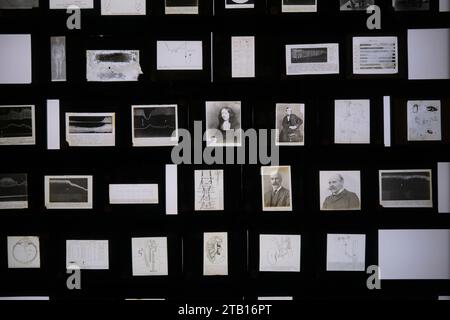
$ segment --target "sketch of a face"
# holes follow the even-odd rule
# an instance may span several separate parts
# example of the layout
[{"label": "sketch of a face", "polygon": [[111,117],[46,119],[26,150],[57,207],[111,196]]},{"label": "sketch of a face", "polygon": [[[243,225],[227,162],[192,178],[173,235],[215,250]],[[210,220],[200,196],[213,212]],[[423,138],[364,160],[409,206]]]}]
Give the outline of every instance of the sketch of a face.
[{"label": "sketch of a face", "polygon": [[280,187],[282,182],[282,178],[279,172],[273,172],[270,177],[271,185],[275,188],[276,188]]},{"label": "sketch of a face", "polygon": [[22,264],[29,264],[34,261],[37,257],[38,253],[38,250],[36,246],[33,242],[26,238],[24,238],[20,240],[13,246],[13,258],[18,262]]},{"label": "sketch of a face", "polygon": [[343,188],[344,180],[342,176],[337,174],[330,177],[328,182],[329,184],[328,190],[332,192],[331,193],[335,194],[342,190]]},{"label": "sketch of a face", "polygon": [[210,262],[216,264],[217,264],[223,261],[225,257],[224,258],[223,245],[223,241],[222,237],[214,236],[207,241],[207,256]]}]

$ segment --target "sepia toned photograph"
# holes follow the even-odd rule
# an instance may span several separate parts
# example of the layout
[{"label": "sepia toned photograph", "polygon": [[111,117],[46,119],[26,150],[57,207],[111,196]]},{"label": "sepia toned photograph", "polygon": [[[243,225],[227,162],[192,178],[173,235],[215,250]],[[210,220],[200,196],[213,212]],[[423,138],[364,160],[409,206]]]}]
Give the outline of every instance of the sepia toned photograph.
[{"label": "sepia toned photograph", "polygon": [[263,211],[292,211],[292,194],[291,175],[290,166],[272,166],[270,167],[261,167],[262,195],[262,201]]},{"label": "sepia toned photograph", "polygon": [[320,171],[320,195],[321,211],[330,211],[361,210],[361,190],[360,171]]},{"label": "sepia toned photograph", "polygon": [[119,82],[138,81],[139,75],[143,74],[140,64],[139,50],[86,50],[87,61],[86,72],[87,81],[98,82]]},{"label": "sepia toned photograph", "polygon": [[392,0],[395,11],[425,11],[430,9],[430,0]]},{"label": "sepia toned photograph", "polygon": [[27,174],[0,174],[0,209],[24,209],[28,208],[28,189]]},{"label": "sepia toned photograph", "polygon": [[62,81],[67,81],[66,70],[66,37],[62,36],[57,37],[51,37],[51,80],[55,82]]},{"label": "sepia toned photograph", "polygon": [[165,14],[197,14],[199,13],[198,0],[165,0]]},{"label": "sepia toned photograph", "polygon": [[228,232],[215,232],[209,233],[205,232],[203,239],[203,275],[206,276],[228,275]]},{"label": "sepia toned photograph", "polygon": [[333,44],[304,44],[286,45],[286,75],[303,75],[326,74],[339,74],[339,44],[335,43]]},{"label": "sepia toned photograph", "polygon": [[386,208],[433,208],[432,187],[432,170],[379,170],[380,205]]},{"label": "sepia toned photograph", "polygon": [[255,4],[255,0],[225,0],[225,8],[228,9],[237,9],[250,8],[254,8]]},{"label": "sepia toned photograph", "polygon": [[276,235],[260,234],[260,244],[259,271],[264,272],[300,272],[301,235]]},{"label": "sepia toned photograph", "polygon": [[281,0],[282,8],[282,12],[285,13],[316,12],[317,12],[317,0]]},{"label": "sepia toned photograph", "polygon": [[0,106],[0,145],[35,145],[35,105],[18,105],[16,106]]},{"label": "sepia toned photograph", "polygon": [[369,6],[375,5],[375,0],[340,0],[340,10],[343,11],[366,11]]},{"label": "sepia toned photograph", "polygon": [[370,144],[370,100],[335,100],[335,129],[334,140],[335,144]]},{"label": "sepia toned photograph", "polygon": [[8,268],[13,269],[19,269],[40,268],[40,246],[39,237],[33,236],[7,236],[8,254]]},{"label": "sepia toned photograph", "polygon": [[66,113],[66,140],[70,146],[86,147],[115,146],[115,113]]},{"label": "sepia toned photograph", "polygon": [[172,146],[177,145],[179,140],[178,133],[178,110],[177,105],[136,105],[132,107],[132,141],[134,147],[155,146]]},{"label": "sepia toned photograph", "polygon": [[303,146],[305,143],[305,104],[289,104],[277,103],[276,106],[276,122],[275,126],[277,134],[276,140],[275,141],[277,146]]},{"label": "sepia toned photograph", "polygon": [[195,211],[224,211],[224,170],[195,170]]},{"label": "sepia toned photograph", "polygon": [[206,127],[207,147],[234,147],[242,145],[241,110],[241,101],[220,101],[218,102],[206,102]]},{"label": "sepia toned photograph", "polygon": [[45,204],[47,209],[92,209],[93,203],[93,198],[92,194],[93,190],[93,176],[45,176]]},{"label": "sepia toned photograph", "polygon": [[407,101],[407,113],[408,135],[408,141],[441,141],[442,137],[441,112],[441,101],[437,100],[431,101]]}]

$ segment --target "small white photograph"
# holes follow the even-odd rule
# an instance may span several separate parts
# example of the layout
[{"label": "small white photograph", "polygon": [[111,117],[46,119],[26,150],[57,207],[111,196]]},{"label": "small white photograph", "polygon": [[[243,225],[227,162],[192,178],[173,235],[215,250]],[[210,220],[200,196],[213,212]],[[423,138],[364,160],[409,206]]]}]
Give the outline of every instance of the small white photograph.
[{"label": "small white photograph", "polygon": [[203,41],[157,41],[157,70],[203,70]]},{"label": "small white photograph", "polygon": [[198,0],[165,0],[165,14],[198,14],[199,12],[199,7]]},{"label": "small white photograph", "polygon": [[360,171],[320,171],[320,195],[321,211],[328,211],[361,210],[361,190]]},{"label": "small white photograph", "polygon": [[335,100],[335,133],[334,138],[335,144],[370,144],[370,100]]},{"label": "small white photograph", "polygon": [[231,38],[231,47],[232,69],[232,78],[255,78],[255,36],[235,36]]},{"label": "small white photograph", "polygon": [[0,145],[33,145],[36,143],[35,130],[35,105],[13,105],[11,106],[0,106]]},{"label": "small white photograph", "polygon": [[206,130],[207,147],[238,147],[242,145],[241,109],[241,101],[220,101],[216,102],[206,101]]},{"label": "small white photograph", "polygon": [[0,34],[0,84],[32,84],[32,44],[31,34]]},{"label": "small white photograph", "polygon": [[40,246],[39,237],[33,236],[7,236],[8,254],[8,267],[13,269],[18,268],[22,269],[31,268],[40,268]]},{"label": "small white photograph", "polygon": [[67,270],[75,269],[86,270],[109,270],[109,240],[66,240],[66,266]]},{"label": "small white photograph", "polygon": [[333,74],[339,74],[340,70],[339,61],[339,44],[335,43],[327,44],[304,44],[286,45],[286,75],[310,75]]},{"label": "small white photograph", "polygon": [[275,126],[277,134],[275,142],[276,146],[303,146],[305,143],[305,104],[291,104],[277,103],[276,106],[276,122]]},{"label": "small white photograph", "polygon": [[87,58],[86,73],[87,81],[92,82],[121,82],[138,81],[139,75],[143,74],[139,61],[139,50],[87,50],[86,53]]},{"label": "small white photograph", "polygon": [[420,170],[380,170],[379,175],[380,205],[387,208],[433,208],[432,185],[432,170],[428,169]]},{"label": "small white photograph", "polygon": [[146,15],[146,0],[125,0],[127,1],[119,0],[101,0],[101,16],[114,15]]},{"label": "small white photograph", "polygon": [[327,262],[326,271],[366,271],[365,263],[366,235],[362,234],[327,234]]},{"label": "small white photograph", "polygon": [[51,80],[55,82],[62,82],[67,80],[66,69],[66,37],[62,36],[56,37],[51,37]]},{"label": "small white photograph", "polygon": [[317,12],[317,0],[281,0],[282,8],[282,12],[285,13],[292,13],[311,12]]},{"label": "small white photograph", "polygon": [[195,170],[195,211],[224,211],[224,170]]},{"label": "small white photograph", "polygon": [[81,9],[93,9],[94,7],[94,1],[92,0],[49,0],[49,8],[52,9],[66,9],[72,6],[73,6],[77,7]]},{"label": "small white photograph", "polygon": [[93,205],[93,198],[92,194],[93,188],[93,176],[45,176],[45,205],[47,209],[92,209]]},{"label": "small white photograph", "polygon": [[71,147],[92,147],[111,146],[115,146],[115,113],[66,113],[65,121],[66,127],[66,140]]},{"label": "small white photograph", "polygon": [[290,166],[272,166],[270,167],[261,167],[262,201],[263,211],[292,211],[291,175]]},{"label": "small white photograph", "polygon": [[167,237],[148,237],[146,238],[132,238],[132,272],[133,276],[168,276],[168,266]]},{"label": "small white photograph", "polygon": [[370,6],[375,5],[375,0],[340,0],[340,10],[343,11],[366,11]]},{"label": "small white photograph", "polygon": [[225,8],[228,9],[249,9],[254,8],[255,4],[255,0],[225,0]]},{"label": "small white photograph", "polygon": [[0,210],[5,209],[28,209],[28,187],[27,174],[9,174],[0,174]]},{"label": "small white photograph", "polygon": [[408,101],[407,106],[408,139],[408,141],[441,141],[442,137],[441,112],[441,101],[437,100],[431,101]]},{"label": "small white photograph", "polygon": [[109,200],[110,204],[159,204],[158,188],[158,184],[109,184]]},{"label": "small white photograph", "polygon": [[214,232],[212,233],[204,233],[203,256],[203,276],[224,276],[228,275],[228,234],[225,232]]},{"label": "small white photograph", "polygon": [[262,235],[260,237],[260,248],[259,267],[259,271],[264,272],[300,272],[301,242],[301,235]]},{"label": "small white photograph", "polygon": [[179,138],[178,135],[178,110],[177,105],[134,105],[132,108],[132,142],[134,147],[157,146],[173,146],[178,145]]},{"label": "small white photograph", "polygon": [[380,37],[372,36],[370,37],[353,37],[353,73],[356,74],[366,75],[377,74],[397,74],[399,70],[398,41],[398,37]]}]

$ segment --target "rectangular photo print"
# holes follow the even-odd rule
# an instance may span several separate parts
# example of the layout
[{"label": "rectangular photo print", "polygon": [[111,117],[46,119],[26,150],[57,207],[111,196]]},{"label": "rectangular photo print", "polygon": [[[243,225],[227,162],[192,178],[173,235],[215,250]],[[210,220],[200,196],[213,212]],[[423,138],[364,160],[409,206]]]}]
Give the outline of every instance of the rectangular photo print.
[{"label": "rectangular photo print", "polygon": [[139,50],[87,50],[86,53],[87,58],[86,71],[86,77],[88,82],[121,82],[138,81],[139,75],[143,74],[140,64]]},{"label": "rectangular photo print", "polygon": [[292,211],[292,199],[291,170],[290,166],[272,166],[268,167],[261,167],[262,205],[263,211]]},{"label": "rectangular photo print", "polygon": [[62,36],[58,36],[56,37],[51,37],[51,80],[55,82],[67,81],[66,70],[66,37]]},{"label": "rectangular photo print", "polygon": [[353,37],[353,73],[356,74],[368,75],[375,74],[397,74],[399,70],[398,41],[398,37],[378,37],[373,36],[369,37]]},{"label": "rectangular photo print", "polygon": [[305,143],[305,104],[292,104],[276,103],[276,111],[275,126],[277,135],[274,143],[278,146],[303,146]]},{"label": "rectangular photo print", "polygon": [[432,101],[407,101],[407,113],[408,135],[408,141],[441,141],[442,137],[441,112],[441,100],[434,100]]},{"label": "rectangular photo print", "polygon": [[156,146],[173,146],[178,145],[179,138],[178,133],[178,108],[176,104],[170,105],[136,105],[132,106],[132,142],[134,147]]},{"label": "rectangular photo print", "polygon": [[365,271],[366,239],[366,235],[362,234],[327,234],[327,260],[326,271]]},{"label": "rectangular photo print", "polygon": [[165,0],[165,14],[198,14],[199,12],[199,5],[198,0]]},{"label": "rectangular photo print", "polygon": [[375,5],[375,0],[340,0],[340,10],[343,11],[366,11],[369,6]]},{"label": "rectangular photo print", "polygon": [[0,145],[33,145],[36,143],[35,136],[35,105],[14,105],[12,106],[0,106]]},{"label": "rectangular photo print", "polygon": [[47,209],[92,209],[93,205],[93,176],[76,176],[45,176],[45,205]]},{"label": "rectangular photo print", "polygon": [[335,43],[330,44],[304,44],[286,45],[286,75],[309,75],[332,74],[339,74],[340,70],[339,59],[339,44]]},{"label": "rectangular photo print", "polygon": [[0,174],[0,209],[28,209],[28,191],[27,174]]},{"label": "rectangular photo print", "polygon": [[8,268],[15,269],[20,268],[18,269],[40,268],[40,244],[39,237],[35,236],[7,236],[8,252]]},{"label": "rectangular photo print", "polygon": [[430,10],[430,0],[392,0],[392,3],[395,11],[425,11]]},{"label": "rectangular photo print", "polygon": [[146,15],[146,0],[129,0],[125,1],[121,0],[101,0],[101,15]]},{"label": "rectangular photo print", "polygon": [[335,131],[334,140],[335,144],[370,144],[370,100],[335,100]]},{"label": "rectangular photo print", "polygon": [[66,113],[66,140],[70,146],[83,147],[115,146],[115,113]]},{"label": "rectangular photo print", "polygon": [[133,276],[168,276],[168,254],[167,250],[168,246],[166,237],[150,237],[146,238],[132,238],[132,272]]},{"label": "rectangular photo print", "polygon": [[214,232],[212,233],[204,233],[203,242],[203,276],[228,276],[228,232]]},{"label": "rectangular photo print", "polygon": [[196,71],[203,70],[203,41],[175,41],[172,40],[168,41],[157,41],[156,55],[157,59],[157,70],[198,70]]},{"label": "rectangular photo print", "polygon": [[225,0],[225,8],[228,9],[243,9],[254,8],[255,4],[255,0]]},{"label": "rectangular photo print", "polygon": [[109,240],[66,240],[66,269],[69,270],[73,269],[88,270],[109,270]]},{"label": "rectangular photo print", "polygon": [[300,272],[301,237],[300,235],[276,235],[260,234],[260,246],[259,269],[260,272]]},{"label": "rectangular photo print", "polygon": [[219,102],[206,101],[206,131],[207,147],[238,147],[242,145],[241,108],[241,101],[217,101]]},{"label": "rectangular photo print", "polygon": [[379,173],[380,205],[386,208],[433,208],[432,185],[432,170],[427,169],[425,170],[380,170]]},{"label": "rectangular photo print", "polygon": [[195,211],[224,211],[224,170],[195,170]]},{"label": "rectangular photo print", "polygon": [[320,171],[320,202],[322,211],[344,211],[361,210],[361,190],[360,171]]},{"label": "rectangular photo print", "polygon": [[285,13],[291,13],[310,12],[317,12],[317,0],[280,0],[281,2],[282,12]]}]

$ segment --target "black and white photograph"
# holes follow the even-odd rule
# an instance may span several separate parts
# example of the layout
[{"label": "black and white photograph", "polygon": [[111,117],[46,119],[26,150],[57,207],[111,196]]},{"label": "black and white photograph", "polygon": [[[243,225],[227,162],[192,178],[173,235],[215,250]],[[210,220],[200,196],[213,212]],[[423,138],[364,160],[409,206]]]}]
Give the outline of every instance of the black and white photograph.
[{"label": "black and white photograph", "polygon": [[136,105],[132,107],[132,138],[133,146],[137,147],[152,146],[173,146],[178,144],[178,116],[177,105]]},{"label": "black and white photograph", "polygon": [[291,170],[290,166],[268,166],[266,167],[261,167],[262,203],[263,211],[292,211],[292,195],[291,174]]},{"label": "black and white photograph", "polygon": [[303,75],[326,74],[339,74],[339,44],[335,43],[329,44],[304,44],[286,45],[286,75]]},{"label": "black and white photograph", "polygon": [[138,81],[139,76],[143,73],[140,64],[140,54],[139,50],[86,50],[86,77],[88,82],[121,82]]},{"label": "black and white photograph", "polygon": [[198,14],[199,12],[198,4],[198,0],[165,0],[165,14]]},{"label": "black and white photograph", "polygon": [[408,141],[441,141],[442,137],[441,112],[441,101],[439,100],[421,101],[417,100],[407,102],[407,112],[408,134]]},{"label": "black and white photograph", "polygon": [[375,5],[375,0],[340,0],[340,10],[343,11],[366,11],[369,6]]},{"label": "black and white photograph", "polygon": [[362,272],[366,270],[365,262],[366,260],[366,234],[327,234],[326,270],[329,271],[354,272],[358,271]]},{"label": "black and white photograph", "polygon": [[397,74],[399,70],[398,41],[398,37],[377,37],[374,36],[370,37],[353,37],[353,74]]},{"label": "black and white photograph", "polygon": [[70,146],[86,147],[115,146],[115,113],[66,113],[66,140]]},{"label": "black and white photograph", "polygon": [[39,0],[0,0],[0,9],[30,9],[39,7]]},{"label": "black and white photograph", "polygon": [[425,11],[430,9],[430,0],[392,0],[395,11]]},{"label": "black and white photograph", "polygon": [[24,209],[28,208],[28,187],[27,174],[0,174],[0,209]]},{"label": "black and white photograph", "polygon": [[234,147],[242,145],[241,102],[239,101],[206,101],[206,127],[207,147]]},{"label": "black and white photograph", "polygon": [[317,0],[280,0],[282,5],[282,12],[285,13],[308,12],[317,12]]},{"label": "black and white photograph", "polygon": [[0,106],[0,145],[35,145],[35,105],[14,105],[12,106]]},{"label": "black and white photograph", "polygon": [[254,8],[255,4],[255,0],[225,0],[225,8],[228,9],[235,9],[250,8]]},{"label": "black and white photograph", "polygon": [[320,205],[322,211],[352,211],[361,210],[361,190],[360,171],[320,171]]},{"label": "black and white photograph", "polygon": [[379,170],[380,205],[387,208],[433,208],[432,187],[432,170],[428,169],[424,170]]},{"label": "black and white photograph", "polygon": [[51,77],[52,81],[56,82],[61,81],[67,81],[66,70],[66,38],[63,36],[59,36],[57,37],[51,37]]},{"label": "black and white photograph", "polygon": [[276,141],[276,146],[303,146],[305,143],[305,104],[291,104],[277,103],[276,106],[276,122],[275,126],[277,134]]},{"label": "black and white photograph", "polygon": [[74,176],[45,176],[45,204],[47,209],[92,209],[93,203],[93,197],[92,193],[93,189],[93,176]]}]

